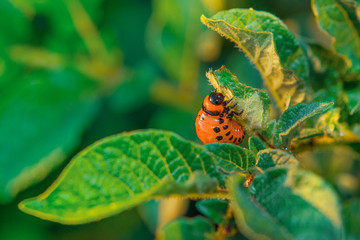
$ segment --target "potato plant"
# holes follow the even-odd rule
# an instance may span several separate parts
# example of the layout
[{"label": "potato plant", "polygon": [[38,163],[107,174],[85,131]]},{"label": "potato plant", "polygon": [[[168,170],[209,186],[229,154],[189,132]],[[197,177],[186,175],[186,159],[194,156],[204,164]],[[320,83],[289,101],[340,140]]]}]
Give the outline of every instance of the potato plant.
[{"label": "potato plant", "polygon": [[[360,163],[360,3],[356,0],[313,0],[310,5],[319,28],[332,38],[331,49],[314,42],[294,35],[282,21],[272,13],[245,8],[236,8],[220,11],[213,15],[198,15],[198,19],[208,28],[226,39],[247,56],[262,77],[264,89],[247,86],[240,75],[236,76],[230,67],[225,66],[202,73],[216,90],[236,103],[235,110],[243,113],[233,117],[245,129],[246,137],[241,146],[217,142],[204,145],[186,139],[171,131],[159,129],[134,130],[108,136],[89,145],[75,155],[51,186],[39,196],[23,200],[19,204],[20,210],[36,217],[66,225],[85,224],[98,221],[140,207],[152,200],[176,198],[193,200],[197,213],[195,217],[179,217],[158,227],[155,234],[157,239],[360,239]],[[29,74],[27,84],[17,86],[16,94],[0,90],[5,101],[18,103],[18,113],[0,107],[0,115],[9,116],[15,114],[37,119],[33,129],[43,129],[44,136],[37,135],[40,141],[29,150],[23,140],[23,152],[11,147],[2,153],[8,159],[8,164],[19,158],[29,159],[20,167],[1,169],[0,194],[2,201],[9,201],[22,189],[36,181],[23,174],[27,167],[50,151],[56,161],[48,161],[42,174],[46,175],[67,153],[72,151],[88,119],[93,117],[99,96],[115,86],[117,56],[112,55],[104,48],[92,48],[91,41],[85,41],[76,48],[82,49],[84,44],[96,58],[91,58],[92,64],[83,58],[79,62],[69,54],[72,67],[52,75],[47,70]],[[174,79],[195,76],[195,72],[186,72],[188,62],[180,70],[176,68],[178,59],[167,62],[169,73]],[[0,147],[16,140],[3,123],[0,127],[0,132],[4,137],[0,139]],[[38,103],[44,109],[57,108],[58,114],[45,114],[39,120],[32,107]],[[127,101],[135,101],[146,93],[140,91],[128,97]],[[23,139],[21,132],[29,126],[20,125],[14,137]],[[39,103],[37,99],[41,94],[53,100]],[[151,75],[145,65],[136,74]],[[99,72],[109,74],[106,83],[98,76]],[[83,8],[69,2],[69,8],[75,7],[80,15]],[[53,56],[52,65],[61,64],[61,60]],[[35,85],[38,78],[51,79]],[[62,128],[53,127],[60,123],[67,122]],[[30,134],[27,138],[31,142],[36,136]],[[83,66],[97,66],[94,71]],[[87,81],[83,75],[96,80]],[[156,24],[149,30],[156,32]],[[164,51],[159,56],[173,53]],[[148,36],[156,42],[155,35]],[[150,84],[146,80],[140,84]],[[51,88],[55,91],[42,91]],[[81,72],[80,82],[77,74]],[[5,122],[11,119],[1,118]]]}]

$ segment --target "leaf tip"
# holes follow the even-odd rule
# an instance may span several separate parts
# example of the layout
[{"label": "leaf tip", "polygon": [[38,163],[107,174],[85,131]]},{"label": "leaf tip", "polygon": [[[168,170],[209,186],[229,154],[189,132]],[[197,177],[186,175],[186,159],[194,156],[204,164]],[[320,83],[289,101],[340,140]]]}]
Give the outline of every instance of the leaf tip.
[{"label": "leaf tip", "polygon": [[207,25],[208,19],[203,13],[200,17],[201,22],[205,25]]}]

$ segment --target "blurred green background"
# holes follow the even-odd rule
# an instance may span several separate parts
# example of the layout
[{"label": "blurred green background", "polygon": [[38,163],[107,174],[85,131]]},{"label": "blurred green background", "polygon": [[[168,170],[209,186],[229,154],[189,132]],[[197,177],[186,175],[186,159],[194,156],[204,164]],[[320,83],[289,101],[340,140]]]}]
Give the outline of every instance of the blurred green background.
[{"label": "blurred green background", "polygon": [[[149,128],[171,130],[190,140],[200,143],[194,130],[194,121],[203,99],[212,89],[204,75],[209,68],[215,69],[225,65],[247,85],[262,88],[262,81],[255,67],[233,45],[205,27],[200,22],[201,13],[210,16],[221,10],[237,7],[268,11],[281,18],[293,33],[304,38],[311,38],[329,47],[330,40],[317,29],[310,6],[310,1],[296,0],[253,0],[152,0],[0,0],[0,7],[0,204],[0,239],[153,239],[154,235],[145,224],[137,209],[94,223],[77,226],[66,226],[41,220],[23,213],[16,206],[21,200],[40,194],[53,182],[74,154],[100,138],[125,131]],[[198,214],[191,203],[186,215],[191,216]]]}]

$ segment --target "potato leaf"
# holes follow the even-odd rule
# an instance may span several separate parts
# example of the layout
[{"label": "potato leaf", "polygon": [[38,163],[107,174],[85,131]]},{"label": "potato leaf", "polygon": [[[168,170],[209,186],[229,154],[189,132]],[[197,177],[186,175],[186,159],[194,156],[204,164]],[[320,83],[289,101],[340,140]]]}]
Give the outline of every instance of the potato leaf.
[{"label": "potato leaf", "polygon": [[[66,224],[77,224],[86,223],[116,214],[153,198],[165,197],[170,195],[199,197],[203,196],[225,197],[219,193],[212,192],[219,186],[224,186],[224,177],[219,173],[219,169],[224,169],[231,172],[241,170],[245,170],[255,164],[255,159],[250,151],[231,144],[211,144],[203,146],[184,140],[177,135],[170,132],[155,130],[143,130],[111,136],[97,142],[87,148],[74,157],[71,162],[51,187],[38,197],[21,202],[19,206],[23,211],[41,218]],[[233,155],[233,159],[229,158],[228,154]]]},{"label": "potato leaf", "polygon": [[285,110],[290,102],[294,105],[303,101],[305,94],[305,85],[304,80],[308,79],[308,67],[306,57],[299,44],[291,32],[285,26],[280,19],[269,13],[250,9],[230,9],[232,10],[222,11],[218,13],[211,18],[206,18],[203,14],[200,19],[205,25],[234,42],[241,50],[243,50],[255,65],[261,74],[267,86],[281,111]]},{"label": "potato leaf", "polygon": [[266,145],[258,138],[254,137],[250,137],[248,141],[249,150],[250,150],[255,154],[256,154],[260,151],[266,148]]},{"label": "potato leaf", "polygon": [[215,231],[214,226],[210,222],[210,221],[202,217],[196,217],[192,219],[182,218],[176,219],[170,222],[163,227],[159,232],[156,239],[163,240],[174,240],[172,239],[181,240],[195,239],[202,240],[209,240],[214,239]]},{"label": "potato leaf", "polygon": [[214,155],[219,169],[223,172],[229,173],[234,171],[241,172],[247,172],[251,168],[255,166],[255,157],[254,153],[247,149],[237,146],[233,144],[223,143],[213,143],[205,145],[205,148]]},{"label": "potato leaf", "polygon": [[241,83],[236,76],[232,73],[223,65],[219,70],[214,71],[210,70],[207,74],[208,79],[215,89],[220,92],[228,99],[234,99],[231,103],[236,104],[235,109],[236,112],[243,113],[239,116],[235,115],[234,118],[247,130],[252,131],[261,130],[267,127],[267,123],[269,118],[270,106],[270,101],[269,97],[266,92],[261,90],[252,88]]},{"label": "potato leaf", "polygon": [[343,56],[347,58],[347,64],[349,68],[350,72],[358,76],[360,71],[360,36],[359,19],[356,18],[351,11],[344,6],[341,1],[335,0],[312,0],[312,8],[315,15],[320,28],[329,34],[333,39],[333,47],[336,52]]},{"label": "potato leaf", "polygon": [[196,202],[196,207],[200,213],[209,218],[215,223],[218,224],[226,224],[226,220],[225,216],[228,208],[228,202],[224,200],[216,199],[207,199],[200,201]]},{"label": "potato leaf", "polygon": [[298,164],[298,160],[291,154],[287,152],[283,151],[279,149],[266,149],[259,151],[257,155],[256,166],[262,169],[263,170],[265,170],[272,167],[278,167],[297,166]]},{"label": "potato leaf", "polygon": [[333,103],[311,102],[313,103],[300,103],[287,109],[281,116],[276,126],[275,131],[274,138],[273,138],[275,146],[278,148],[284,148],[288,147],[292,139],[297,135],[298,135],[298,131],[300,124],[313,117],[329,110],[333,105]]},{"label": "potato leaf", "polygon": [[[295,167],[289,168],[274,168],[256,177],[249,188],[243,186],[246,179],[241,176],[233,176],[228,183],[228,186],[233,195],[233,200],[232,200],[236,222],[239,230],[249,239],[261,239],[265,236],[269,239],[342,239],[342,230],[341,208],[336,194],[329,184],[319,177],[310,172],[305,171]],[[298,221],[293,221],[295,216]]]},{"label": "potato leaf", "polygon": [[178,136],[169,132],[153,130],[131,132],[108,137],[90,146],[76,156],[53,185],[44,193],[36,198],[26,200],[19,205],[22,210],[38,217],[67,224],[77,224],[84,223],[110,216],[130,208],[157,196],[167,196],[171,194],[184,194],[189,193],[200,194],[213,191],[218,185],[219,176],[215,163],[214,157],[201,146],[184,140]]}]

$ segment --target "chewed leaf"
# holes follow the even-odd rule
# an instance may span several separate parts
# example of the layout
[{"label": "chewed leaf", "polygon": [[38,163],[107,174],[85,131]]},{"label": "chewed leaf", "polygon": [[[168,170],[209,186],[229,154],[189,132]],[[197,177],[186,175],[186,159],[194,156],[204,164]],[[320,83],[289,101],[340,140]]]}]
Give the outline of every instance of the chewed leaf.
[{"label": "chewed leaf", "polygon": [[308,67],[306,57],[299,44],[293,35],[279,19],[270,13],[248,9],[233,9],[225,11],[219,12],[211,18],[207,18],[201,15],[201,20],[205,25],[234,42],[241,50],[243,50],[255,65],[261,74],[267,86],[281,111],[285,110],[290,102],[294,105],[303,101],[305,94],[305,85],[304,80],[308,79]]},{"label": "chewed leaf", "polygon": [[[228,183],[229,190],[233,195],[232,205],[234,208],[234,214],[238,228],[248,239],[261,239],[265,236],[269,239],[343,239],[343,234],[341,214],[341,207],[336,194],[329,184],[319,177],[314,174],[295,167],[289,168],[273,168],[254,178],[253,182],[249,188],[244,187],[245,178],[241,176],[233,176]],[[294,215],[296,219],[294,222]]]},{"label": "chewed leaf", "polygon": [[344,5],[337,0],[312,0],[312,7],[314,14],[317,18],[317,21],[321,29],[328,33],[333,39],[333,47],[335,51],[341,55],[346,57],[348,67],[350,68],[350,72],[358,76],[360,71],[360,29],[357,27],[359,23],[359,19],[356,15],[356,7],[359,12],[359,4],[355,7],[354,5],[355,11],[350,10],[345,3]]},{"label": "chewed leaf", "polygon": [[262,169],[262,170],[266,170],[266,169],[277,166],[278,167],[292,166],[296,166],[298,165],[298,161],[294,156],[287,152],[277,149],[265,149],[260,151],[259,151],[257,155],[256,166]]},{"label": "chewed leaf", "polygon": [[311,102],[313,103],[300,103],[287,109],[281,116],[276,126],[274,137],[274,143],[277,148],[283,148],[288,146],[293,138],[298,135],[298,131],[300,124],[304,122],[310,118],[327,111],[333,106],[333,103]]},{"label": "chewed leaf", "polygon": [[261,130],[267,127],[267,123],[269,118],[270,106],[270,101],[269,97],[266,92],[261,90],[252,88],[241,83],[236,76],[232,73],[223,65],[219,70],[214,71],[210,70],[207,74],[210,82],[216,90],[220,92],[228,99],[233,99],[232,103],[236,103],[235,110],[237,112],[243,112],[240,116],[235,115],[234,118],[247,130],[255,131],[256,130]]},{"label": "chewed leaf", "polygon": [[35,198],[26,200],[20,203],[20,210],[41,218],[66,224],[77,224],[89,222],[113,215],[142,203],[156,196],[160,197],[172,194],[195,194],[210,193],[219,186],[220,179],[215,162],[214,157],[201,146],[187,141],[172,133],[158,130],[149,130],[125,133],[108,137],[90,146],[76,156],[53,185],[44,193]]}]

